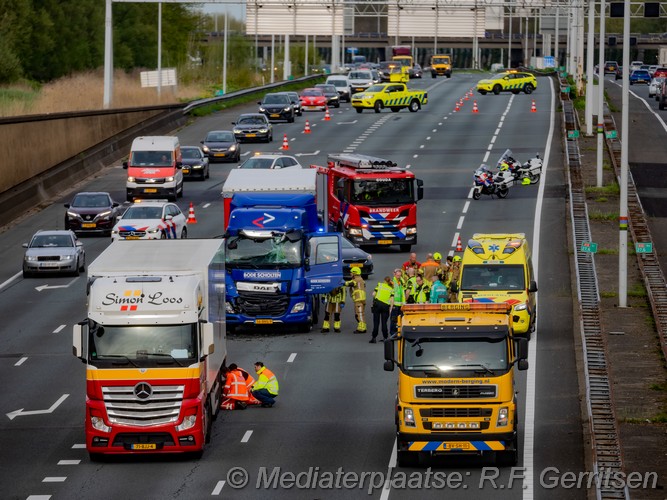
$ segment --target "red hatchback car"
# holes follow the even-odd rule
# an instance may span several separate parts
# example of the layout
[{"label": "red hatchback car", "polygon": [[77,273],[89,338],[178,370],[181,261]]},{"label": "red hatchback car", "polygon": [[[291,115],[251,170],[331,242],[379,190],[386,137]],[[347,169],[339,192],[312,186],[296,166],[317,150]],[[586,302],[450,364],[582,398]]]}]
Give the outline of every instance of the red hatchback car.
[{"label": "red hatchback car", "polygon": [[302,106],[302,110],[315,110],[324,111],[327,107],[327,98],[321,89],[317,88],[306,88],[301,92],[300,98]]},{"label": "red hatchback car", "polygon": [[658,77],[667,77],[667,67],[658,67],[653,74],[653,78]]}]

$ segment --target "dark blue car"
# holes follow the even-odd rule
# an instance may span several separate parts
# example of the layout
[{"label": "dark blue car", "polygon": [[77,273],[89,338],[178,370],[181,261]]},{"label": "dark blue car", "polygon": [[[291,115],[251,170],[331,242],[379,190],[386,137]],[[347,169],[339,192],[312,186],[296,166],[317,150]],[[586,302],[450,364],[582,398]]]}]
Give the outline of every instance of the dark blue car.
[{"label": "dark blue car", "polygon": [[643,70],[639,69],[641,70],[636,70],[632,71],[629,77],[629,81],[630,85],[639,83],[643,83],[647,85],[650,84],[651,78],[650,74],[647,70]]}]

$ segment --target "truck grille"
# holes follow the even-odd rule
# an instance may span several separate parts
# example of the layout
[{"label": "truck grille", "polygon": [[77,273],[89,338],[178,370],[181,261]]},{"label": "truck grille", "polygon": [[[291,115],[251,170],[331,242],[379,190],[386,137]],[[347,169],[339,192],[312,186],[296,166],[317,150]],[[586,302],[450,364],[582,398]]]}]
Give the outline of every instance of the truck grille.
[{"label": "truck grille", "polygon": [[240,312],[245,315],[253,317],[258,316],[281,316],[285,314],[289,305],[289,297],[285,295],[279,294],[244,292],[238,291],[239,295],[236,304]]},{"label": "truck grille", "polygon": [[165,182],[165,178],[136,178],[135,181],[136,184],[164,184]]},{"label": "truck grille", "polygon": [[184,386],[152,386],[152,394],[144,399],[140,399],[135,393],[135,385],[131,386],[108,386],[102,388],[104,401],[108,416],[111,423],[144,427],[160,425],[177,422],[179,416],[184,393]]},{"label": "truck grille", "polygon": [[456,399],[479,398],[495,398],[497,394],[497,388],[493,385],[443,385],[439,386],[415,386],[415,398],[442,399]]},{"label": "truck grille", "polygon": [[420,416],[423,417],[448,418],[483,417],[488,417],[492,416],[492,408],[457,408],[442,408],[420,409]]}]

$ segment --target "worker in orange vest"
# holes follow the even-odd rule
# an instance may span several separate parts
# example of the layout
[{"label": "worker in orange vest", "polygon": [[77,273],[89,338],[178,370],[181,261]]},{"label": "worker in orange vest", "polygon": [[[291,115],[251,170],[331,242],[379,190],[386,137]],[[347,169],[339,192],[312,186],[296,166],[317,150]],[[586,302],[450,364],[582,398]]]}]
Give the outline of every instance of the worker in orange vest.
[{"label": "worker in orange vest", "polygon": [[240,376],[244,380],[246,388],[248,392],[248,398],[247,405],[259,405],[260,403],[257,399],[252,396],[252,387],[255,381],[254,377],[245,370],[239,367],[234,363],[229,365],[229,371],[236,371],[237,375]]},{"label": "worker in orange vest", "polygon": [[249,398],[248,388],[242,375],[238,370],[231,370],[227,367],[223,368],[223,373],[225,377],[225,385],[223,389],[223,399],[221,403],[221,409],[231,410],[236,409],[245,409],[247,406]]}]

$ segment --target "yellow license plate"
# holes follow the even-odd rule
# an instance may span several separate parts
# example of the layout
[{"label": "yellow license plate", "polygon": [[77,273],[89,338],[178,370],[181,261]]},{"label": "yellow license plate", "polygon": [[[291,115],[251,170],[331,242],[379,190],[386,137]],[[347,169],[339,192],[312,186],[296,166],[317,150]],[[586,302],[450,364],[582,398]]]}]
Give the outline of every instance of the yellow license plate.
[{"label": "yellow license plate", "polygon": [[127,240],[137,240],[140,238],[137,236],[128,236],[124,238]]},{"label": "yellow license plate", "polygon": [[271,319],[256,319],[255,322],[255,324],[262,325],[266,325],[273,324],[273,320]]},{"label": "yellow license plate", "polygon": [[363,264],[361,263],[351,263],[350,266],[351,267],[353,268],[356,267],[362,268],[363,266]]},{"label": "yellow license plate", "polygon": [[277,114],[271,114],[270,117],[273,118],[277,118],[281,115]]},{"label": "yellow license plate", "polygon": [[153,450],[157,449],[156,444],[154,443],[136,443],[131,445],[131,449],[134,450]]},{"label": "yellow license plate", "polygon": [[215,152],[214,157],[224,157],[225,155],[225,153],[216,153]]},{"label": "yellow license plate", "polygon": [[188,169],[182,169],[183,174],[189,174],[190,170]]},{"label": "yellow license plate", "polygon": [[246,134],[246,137],[256,137],[256,134]]},{"label": "yellow license plate", "polygon": [[95,228],[96,226],[96,224],[94,223],[82,223],[82,228]]},{"label": "yellow license plate", "polygon": [[470,443],[466,442],[452,442],[450,443],[445,443],[445,449],[469,449],[470,447]]},{"label": "yellow license plate", "polygon": [[392,240],[380,240],[379,239],[378,244],[385,245],[390,245],[392,244]]},{"label": "yellow license plate", "polygon": [[146,193],[157,193],[157,189],[155,188],[145,188],[144,191]]}]

